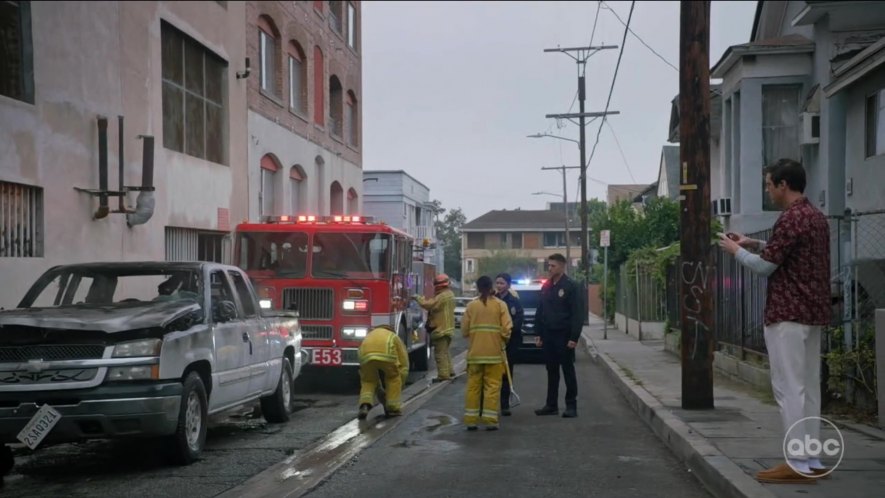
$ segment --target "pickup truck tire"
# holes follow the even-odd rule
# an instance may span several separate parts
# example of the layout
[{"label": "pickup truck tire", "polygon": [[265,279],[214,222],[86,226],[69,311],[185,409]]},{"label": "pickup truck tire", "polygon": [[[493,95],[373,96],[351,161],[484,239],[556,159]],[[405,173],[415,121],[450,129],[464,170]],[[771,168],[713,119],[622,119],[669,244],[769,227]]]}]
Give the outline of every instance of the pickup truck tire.
[{"label": "pickup truck tire", "polygon": [[2,448],[0,448],[0,476],[4,476],[10,473],[14,466],[14,456],[11,448],[7,445],[2,445]]},{"label": "pickup truck tire", "polygon": [[285,423],[289,420],[293,411],[293,369],[291,364],[287,358],[283,358],[280,378],[276,389],[273,394],[260,399],[261,410],[266,421],[272,423]]},{"label": "pickup truck tire", "polygon": [[208,405],[205,387],[202,380],[197,372],[190,372],[183,382],[182,398],[178,420],[178,426],[175,434],[169,437],[168,445],[169,457],[174,464],[181,465],[189,465],[198,459],[204,447],[207,433],[208,417]]}]

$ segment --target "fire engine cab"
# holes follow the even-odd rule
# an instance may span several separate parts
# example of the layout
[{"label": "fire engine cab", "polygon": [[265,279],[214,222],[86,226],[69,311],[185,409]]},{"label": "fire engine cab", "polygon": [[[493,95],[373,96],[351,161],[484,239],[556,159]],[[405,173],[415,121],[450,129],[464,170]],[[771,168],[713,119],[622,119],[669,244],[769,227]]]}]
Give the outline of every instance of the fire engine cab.
[{"label": "fire engine cab", "polygon": [[264,217],[260,223],[242,223],[236,227],[234,262],[250,276],[264,308],[298,311],[303,334],[303,347],[308,354],[307,369],[358,366],[358,347],[372,327],[387,323],[394,328],[409,350],[411,370],[426,371],[429,363],[429,337],[424,327],[424,311],[409,297],[417,293],[426,294],[432,287],[434,268],[414,258],[415,241],[409,234],[363,216],[285,216]]}]

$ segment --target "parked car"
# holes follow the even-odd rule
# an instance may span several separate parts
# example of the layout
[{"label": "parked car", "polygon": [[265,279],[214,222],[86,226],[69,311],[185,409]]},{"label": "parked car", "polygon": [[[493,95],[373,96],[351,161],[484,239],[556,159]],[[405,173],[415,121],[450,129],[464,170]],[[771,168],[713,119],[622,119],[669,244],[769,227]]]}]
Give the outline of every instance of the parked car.
[{"label": "parked car", "polygon": [[525,361],[532,360],[539,360],[541,357],[541,349],[536,344],[537,335],[534,329],[534,322],[536,310],[540,299],[540,292],[542,285],[540,282],[532,282],[527,284],[524,283],[514,284],[511,287],[518,295],[524,310],[524,320],[522,334],[522,343],[519,349],[521,359]]},{"label": "parked car", "polygon": [[209,416],[259,399],[263,416],[270,422],[287,422],[293,411],[292,385],[302,368],[301,331],[296,314],[262,310],[248,277],[236,267],[211,263],[125,262],[64,265],[47,270],[32,286],[16,309],[0,312],[0,440],[3,445],[2,474],[12,469],[12,454],[7,444],[20,441],[33,449],[40,445],[100,438],[151,436],[162,438],[173,462],[186,465],[198,459],[204,447]]},{"label": "parked car", "polygon": [[466,310],[467,305],[474,299],[470,297],[455,297],[456,305],[454,312],[455,320],[455,325],[460,328],[462,318]]}]

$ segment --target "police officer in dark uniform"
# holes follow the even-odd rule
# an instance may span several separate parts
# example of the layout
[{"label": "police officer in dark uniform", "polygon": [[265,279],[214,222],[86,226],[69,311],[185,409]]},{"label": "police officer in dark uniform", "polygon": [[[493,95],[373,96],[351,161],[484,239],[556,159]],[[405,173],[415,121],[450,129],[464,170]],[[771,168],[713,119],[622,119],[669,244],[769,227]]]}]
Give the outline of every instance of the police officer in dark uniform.
[{"label": "police officer in dark uniform", "polygon": [[558,397],[561,367],[566,387],[566,408],[562,415],[566,418],[576,418],[577,381],[575,370],[575,349],[580,338],[584,320],[582,316],[583,310],[580,301],[580,291],[577,284],[564,273],[566,261],[563,255],[556,253],[548,258],[549,278],[542,288],[535,318],[535,330],[539,333],[538,344],[542,349],[547,369],[548,382],[546,403],[543,408],[535,410],[536,415],[558,415]]},{"label": "police officer in dark uniform", "polygon": [[[518,352],[522,342],[522,335],[521,331],[524,319],[524,311],[519,299],[510,288],[512,281],[511,276],[506,273],[502,273],[497,276],[495,281],[496,297],[504,301],[509,311],[513,325],[510,338],[507,344],[506,350],[507,360],[512,378],[514,364],[516,363]],[[502,382],[501,395],[501,402],[500,406],[502,415],[507,416],[511,416],[510,405],[510,397],[511,387],[505,371],[505,374]]]}]

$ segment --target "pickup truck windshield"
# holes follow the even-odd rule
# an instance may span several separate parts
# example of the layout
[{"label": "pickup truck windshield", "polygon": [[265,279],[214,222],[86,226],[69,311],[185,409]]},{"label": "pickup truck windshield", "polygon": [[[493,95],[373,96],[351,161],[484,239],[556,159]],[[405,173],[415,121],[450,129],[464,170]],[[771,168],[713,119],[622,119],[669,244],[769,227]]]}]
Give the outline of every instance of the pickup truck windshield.
[{"label": "pickup truck windshield", "polygon": [[38,280],[22,301],[19,308],[54,308],[74,306],[108,306],[180,300],[192,300],[202,306],[202,279],[199,270],[183,269],[134,267],[121,268],[71,267],[63,267],[46,274]]},{"label": "pickup truck windshield", "polygon": [[314,278],[335,279],[384,279],[388,278],[391,247],[390,243],[391,235],[380,233],[351,234],[341,233],[316,233],[314,237],[312,265],[311,273]]},{"label": "pickup truck windshield", "polygon": [[308,243],[308,234],[301,232],[242,232],[238,241],[239,255],[239,266],[250,273],[259,272],[265,272],[269,275],[292,278],[302,278],[306,276],[307,269]]}]

